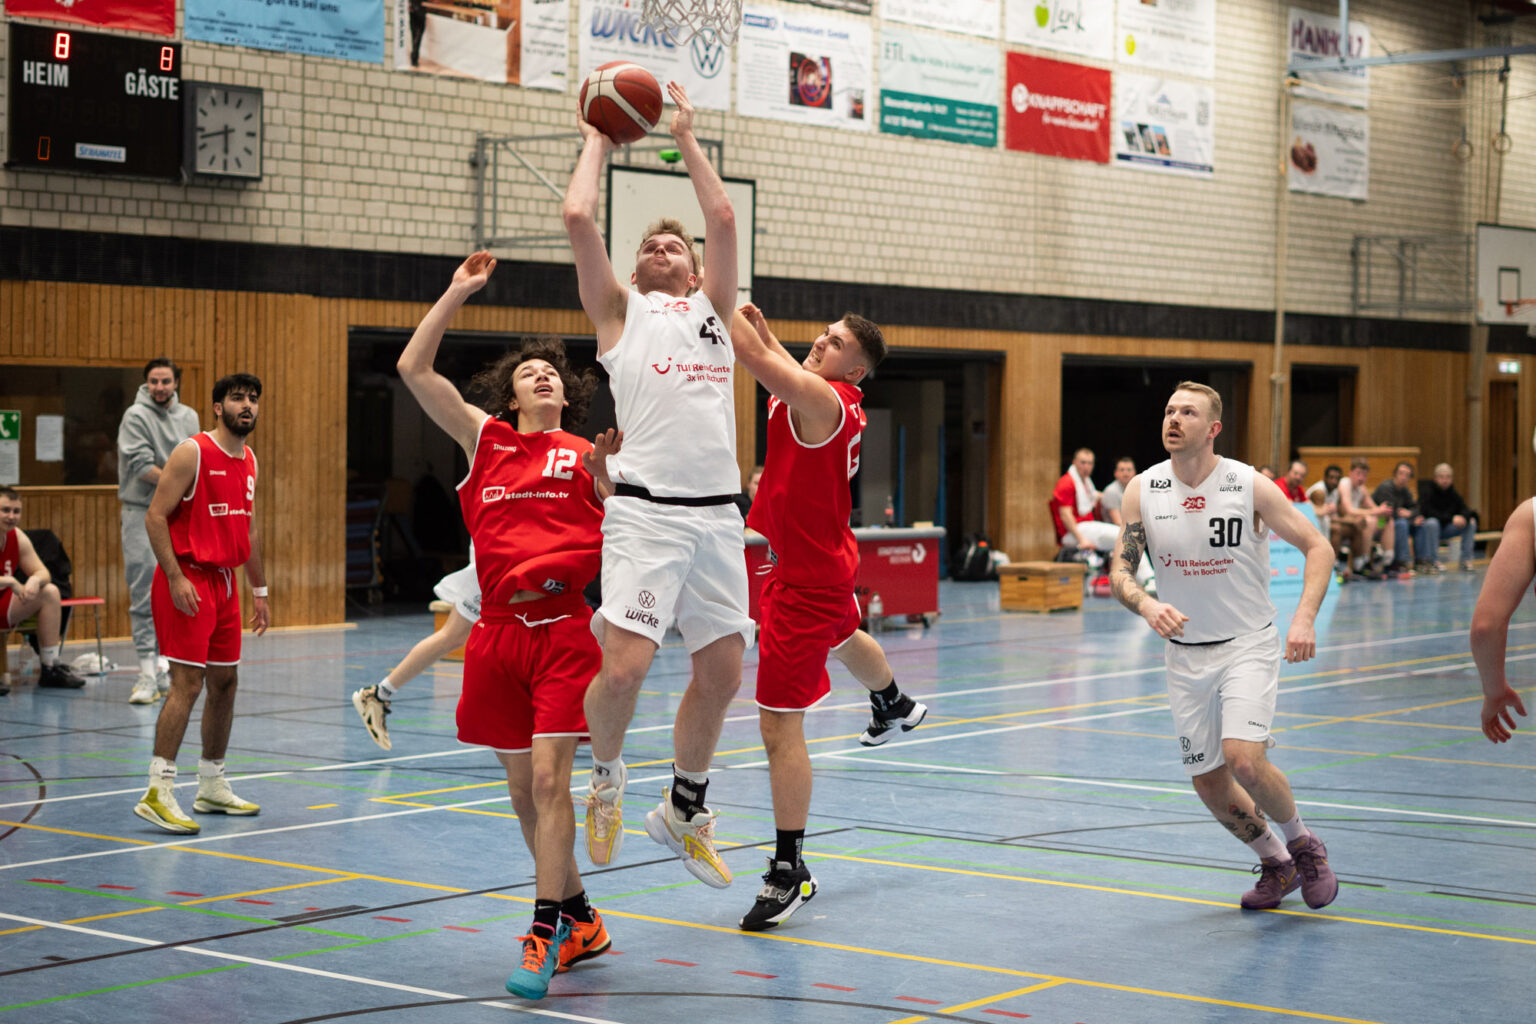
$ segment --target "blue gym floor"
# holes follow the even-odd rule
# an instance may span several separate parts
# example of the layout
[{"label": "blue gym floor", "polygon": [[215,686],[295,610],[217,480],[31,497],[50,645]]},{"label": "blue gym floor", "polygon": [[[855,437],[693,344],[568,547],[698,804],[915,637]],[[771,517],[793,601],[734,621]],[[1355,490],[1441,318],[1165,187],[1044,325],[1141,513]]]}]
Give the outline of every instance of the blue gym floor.
[{"label": "blue gym floor", "polygon": [[[669,775],[671,718],[688,673],[680,647],[661,651],[628,738],[627,840],[615,865],[584,875],[613,939],[613,953],[557,977],[541,1004],[523,1004],[502,990],[532,909],[531,867],[494,758],[453,738],[460,666],[443,662],[404,690],[391,717],[392,753],[372,745],[347,699],[353,688],[376,681],[432,624],[426,614],[359,621],[354,629],[275,632],[247,643],[228,765],[239,794],[263,804],[259,818],[202,817],[203,834],[179,840],[136,819],[158,707],[127,704],[133,673],[115,673],[79,692],[39,691],[25,678],[0,706],[0,1022],[480,1022],[533,1013],[562,1020],[643,1024],[714,1020],[885,1024],[923,1019],[1058,1024],[1326,1021],[1529,1022],[1536,948],[1536,809],[1532,800],[1535,722],[1497,748],[1478,731],[1479,692],[1466,641],[1481,572],[1333,588],[1319,623],[1319,658],[1284,670],[1273,760],[1290,775],[1303,815],[1325,841],[1343,885],[1334,905],[1311,912],[1295,893],[1275,912],[1240,912],[1254,857],[1209,817],[1185,782],[1163,695],[1161,641],[1109,598],[1088,598],[1082,613],[1000,614],[995,584],[944,584],[940,623],[881,633],[899,683],[932,707],[925,727],[870,751],[855,742],[868,714],[864,691],[835,666],[833,698],[806,718],[817,775],[806,855],[822,889],[779,931],[745,935],[735,924],[752,902],[773,836],[769,789],[751,696],[756,653],[720,746],[709,794],[736,883],[724,892],[702,886],[645,836],[642,818]],[[1511,681],[1529,695],[1536,617],[1523,609],[1510,636]],[[199,749],[195,719],[179,762],[190,780]],[[1279,592],[1276,601],[1288,616],[1295,592]],[[586,788],[584,754],[572,786]]]}]

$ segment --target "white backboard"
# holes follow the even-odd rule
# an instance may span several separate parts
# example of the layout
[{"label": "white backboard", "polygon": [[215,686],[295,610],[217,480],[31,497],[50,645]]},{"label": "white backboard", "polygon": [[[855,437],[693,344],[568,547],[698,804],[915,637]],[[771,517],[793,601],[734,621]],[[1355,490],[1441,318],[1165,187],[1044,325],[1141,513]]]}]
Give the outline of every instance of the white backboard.
[{"label": "white backboard", "polygon": [[[663,217],[677,218],[695,236],[702,256],[707,244],[702,213],[690,179],[686,172],[640,168],[610,164],[608,178],[608,209],[607,238],[609,255],[617,276],[626,287],[645,228],[654,221]],[[724,184],[734,209],[737,228],[738,271],[738,304],[751,300],[755,244],[755,180],[724,178]]]},{"label": "white backboard", "polygon": [[1528,305],[1511,315],[1506,305],[1526,300],[1536,301],[1536,229],[1480,224],[1476,228],[1475,267],[1476,318],[1480,324],[1530,324],[1533,307]]}]

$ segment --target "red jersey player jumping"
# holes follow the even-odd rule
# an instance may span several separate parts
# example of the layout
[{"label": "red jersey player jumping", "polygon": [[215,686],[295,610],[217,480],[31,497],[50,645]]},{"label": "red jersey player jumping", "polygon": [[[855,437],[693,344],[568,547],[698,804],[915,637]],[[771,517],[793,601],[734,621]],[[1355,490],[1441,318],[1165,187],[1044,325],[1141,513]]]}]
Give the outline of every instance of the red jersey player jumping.
[{"label": "red jersey player jumping", "polygon": [[512,803],[536,867],[534,921],[523,941],[521,963],[506,980],[507,990],[526,999],[543,998],[553,973],[604,952],[611,944],[600,916],[588,903],[573,853],[575,827],[569,780],[577,742],[589,738],[582,700],[602,661],[581,591],[599,571],[603,497],[592,474],[595,466],[607,488],[601,460],[619,448],[613,431],[598,438],[598,448],[561,428],[562,420],[580,422],[596,383],[592,373],[575,374],[559,341],[534,341],[505,356],[475,379],[488,390],[494,417],[463,400],[454,384],[432,368],[445,328],[461,305],[488,282],[497,262],[487,252],[476,252],[458,268],[449,287],[418,327],[397,364],[402,378],[432,420],[458,442],[470,459],[470,470],[458,488],[463,515],[472,539],[482,599],[479,617],[466,644],[463,689],[457,715],[459,740],[492,748],[505,769]]},{"label": "red jersey player jumping", "polygon": [[849,482],[857,471],[864,416],[858,384],[884,357],[887,347],[877,325],[852,312],[825,328],[803,363],[797,363],[774,337],[759,309],[747,303],[733,322],[732,338],[738,359],[772,394],[767,407],[767,456],[746,524],[769,539],[771,571],[762,584],[757,690],[761,732],[768,755],[777,844],[755,904],[739,922],[744,931],[766,930],[783,922],[817,892],[817,884],[801,858],[812,787],[812,772],[803,729],[804,713],[831,692],[826,657],[834,654],[871,693],[872,718],[859,742],[871,746],[883,743],[894,729],[911,730],[923,720],[928,708],[900,691],[880,646],[859,627],[861,616],[854,593],[859,551],[849,525],[851,506]]},{"label": "red jersey player jumping", "polygon": [[159,650],[171,663],[171,686],[157,720],[149,788],[133,810],[140,817],[169,832],[184,834],[200,832],[200,825],[181,811],[174,794],[177,756],[193,706],[206,683],[197,794],[193,809],[199,813],[257,815],[260,806],[235,796],[224,776],[224,759],[231,727],[241,649],[240,601],[233,570],[244,564],[254,599],[252,630],[260,636],[271,622],[258,530],[252,515],[258,462],[244,440],[255,426],[263,384],[255,375],[239,373],[220,378],[213,387],[214,428],[181,442],[168,457],[145,517],[146,530],[158,563],[152,582],[151,600]]}]

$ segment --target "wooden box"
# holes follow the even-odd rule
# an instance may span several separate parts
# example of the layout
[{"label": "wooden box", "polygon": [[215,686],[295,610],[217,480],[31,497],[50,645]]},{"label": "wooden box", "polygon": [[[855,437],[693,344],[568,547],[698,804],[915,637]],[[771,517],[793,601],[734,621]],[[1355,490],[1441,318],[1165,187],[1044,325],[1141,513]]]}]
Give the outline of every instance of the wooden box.
[{"label": "wooden box", "polygon": [[1001,609],[1009,611],[1026,611],[1047,612],[1059,610],[1081,609],[1086,567],[1083,563],[1053,562],[1021,562],[1005,564],[999,569]]},{"label": "wooden box", "polygon": [[[441,630],[446,624],[454,608],[449,603],[441,600],[433,600],[429,606],[434,616],[434,632]],[[442,660],[462,662],[464,658],[464,646],[460,647],[443,656]]]}]

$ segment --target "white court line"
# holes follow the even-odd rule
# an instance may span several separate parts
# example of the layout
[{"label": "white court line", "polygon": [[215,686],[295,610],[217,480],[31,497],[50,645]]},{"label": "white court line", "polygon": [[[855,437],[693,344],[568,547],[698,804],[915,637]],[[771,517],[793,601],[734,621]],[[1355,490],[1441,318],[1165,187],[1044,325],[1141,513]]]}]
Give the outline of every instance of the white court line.
[{"label": "white court line", "polygon": [[[224,960],[304,974],[327,979],[356,983],[411,994],[451,1000],[464,1000],[470,998],[458,994],[317,969],[294,964],[212,950],[193,945],[177,945],[167,950],[194,954]],[[161,941],[0,912],[0,918],[32,926],[68,931],[129,944],[149,947],[164,946]],[[476,1004],[589,1024],[617,1024],[613,1021],[534,1008],[506,1002],[487,1000]]]}]

